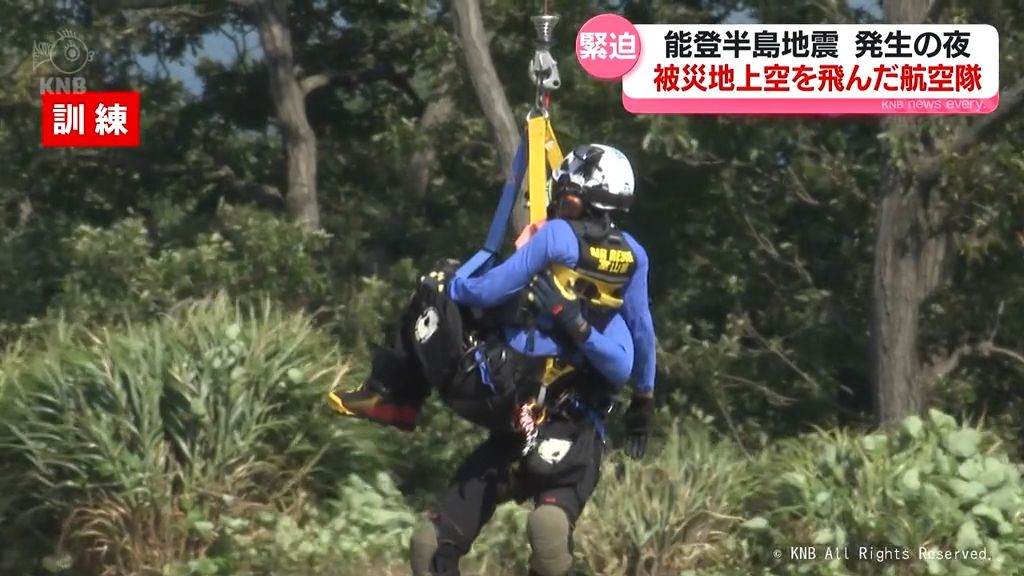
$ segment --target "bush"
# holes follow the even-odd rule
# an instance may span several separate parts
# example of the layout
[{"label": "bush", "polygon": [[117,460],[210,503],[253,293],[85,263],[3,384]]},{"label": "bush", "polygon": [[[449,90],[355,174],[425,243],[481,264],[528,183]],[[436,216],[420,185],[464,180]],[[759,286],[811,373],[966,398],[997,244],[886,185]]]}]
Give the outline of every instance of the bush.
[{"label": "bush", "polygon": [[28,225],[6,228],[0,223],[0,281],[0,344],[17,336],[19,326],[33,318],[43,314],[59,287],[59,279],[65,267],[59,240],[69,225],[66,220],[58,215],[48,215],[44,218],[32,218]]},{"label": "bush", "polygon": [[719,439],[704,423],[690,420],[685,422],[673,421],[666,443],[660,452],[635,463],[617,453],[605,463],[602,478],[594,499],[584,510],[576,537],[579,552],[594,574],[655,576],[680,574],[682,570],[714,563],[724,551],[718,544],[732,527],[742,520],[740,506],[752,483],[748,460],[733,442]]},{"label": "bush", "polygon": [[167,565],[162,572],[168,576],[218,575],[232,576],[342,576],[359,574],[372,575],[388,574],[386,567],[395,567],[395,575],[406,572],[406,550],[417,517],[404,502],[389,475],[378,472],[372,484],[352,474],[340,487],[339,498],[318,507],[307,501],[287,512],[267,511],[237,517],[223,516],[210,530],[220,535],[217,545],[206,557],[184,560]]},{"label": "bush", "polygon": [[[786,573],[822,575],[875,574],[1008,574],[1024,565],[1024,486],[1021,482],[1021,466],[1010,462],[994,435],[966,425],[958,425],[952,417],[933,410],[925,420],[914,415],[903,422],[899,431],[858,436],[843,432],[821,432],[809,437],[780,444],[761,476],[766,480],[752,502],[752,510],[764,515],[746,525],[753,530],[744,542],[749,561],[756,566],[772,566]],[[823,547],[849,547],[850,562],[837,558],[801,563],[773,560],[771,549],[786,549],[795,544],[813,544]],[[988,560],[919,558],[919,548],[934,550],[987,550]],[[878,551],[886,549],[909,555],[909,561],[856,560],[860,546]]]},{"label": "bush", "polygon": [[18,532],[57,531],[56,557],[71,560],[77,574],[136,574],[156,569],[179,557],[202,556],[213,543],[212,522],[222,515],[237,515],[248,508],[287,506],[325,446],[311,439],[311,431],[322,429],[318,414],[329,373],[341,368],[325,339],[317,334],[303,315],[281,315],[268,305],[252,310],[234,306],[224,296],[192,306],[152,324],[95,333],[61,324],[44,349],[2,365],[3,399],[0,423],[0,461],[5,463],[4,493],[21,496],[8,504],[7,517],[20,512],[14,525]]},{"label": "bush", "polygon": [[332,331],[347,348],[368,353],[371,344],[380,344],[385,329],[393,327],[407,305],[418,275],[411,260],[403,259],[390,268],[385,277],[354,277],[338,284],[338,292],[334,295],[332,315],[329,321]]},{"label": "bush", "polygon": [[288,307],[321,305],[326,301],[330,284],[327,272],[321,265],[328,238],[322,232],[313,232],[249,208],[236,208],[220,206],[212,232],[200,234],[186,244],[169,240],[162,243],[140,217],[129,217],[105,229],[80,225],[65,243],[69,270],[62,282],[62,288],[55,305],[71,319],[104,322],[117,319],[145,319],[167,310],[182,300],[201,298],[223,289],[237,299],[256,301],[266,296]]}]

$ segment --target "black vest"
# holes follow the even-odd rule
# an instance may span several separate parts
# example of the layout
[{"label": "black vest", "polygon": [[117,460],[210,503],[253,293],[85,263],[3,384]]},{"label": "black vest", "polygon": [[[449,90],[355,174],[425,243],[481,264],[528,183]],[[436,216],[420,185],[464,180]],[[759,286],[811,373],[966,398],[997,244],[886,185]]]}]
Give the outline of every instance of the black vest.
[{"label": "black vest", "polygon": [[[559,264],[553,264],[549,269],[556,282],[566,291],[574,292],[583,302],[583,315],[588,322],[602,330],[612,313],[623,305],[623,292],[636,268],[636,257],[621,231],[604,222],[589,220],[567,221],[577,238],[579,254],[576,265],[572,268]],[[537,311],[527,297],[529,288],[525,288],[501,308],[496,319],[501,324],[535,329],[537,323]]]},{"label": "black vest", "polygon": [[[551,265],[550,271],[557,282],[564,288],[575,293],[583,302],[583,314],[586,320],[598,329],[604,329],[614,312],[623,306],[623,292],[636,269],[636,256],[621,231],[613,227],[608,222],[589,220],[567,220],[576,237],[579,248],[577,263],[573,268],[558,264]],[[526,380],[538,382],[551,387],[553,396],[579,378],[590,380],[590,385],[582,387],[599,396],[605,396],[593,380],[599,377],[588,364],[580,371],[569,365],[566,358],[527,357],[516,354]],[[501,324],[536,329],[538,312],[527,298],[528,287],[501,308],[497,319]]]}]

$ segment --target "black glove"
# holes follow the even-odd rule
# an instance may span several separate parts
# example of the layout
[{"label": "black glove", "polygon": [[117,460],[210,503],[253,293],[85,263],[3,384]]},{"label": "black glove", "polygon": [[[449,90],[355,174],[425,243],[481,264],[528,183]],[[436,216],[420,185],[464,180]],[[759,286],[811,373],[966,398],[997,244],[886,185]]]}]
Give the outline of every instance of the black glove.
[{"label": "black glove", "polygon": [[626,434],[624,449],[625,453],[632,459],[641,459],[645,454],[649,435],[653,425],[654,407],[653,397],[649,397],[634,395],[631,402],[624,415]]},{"label": "black glove", "polygon": [[421,288],[423,288],[440,293],[444,293],[450,280],[461,265],[459,261],[452,259],[445,259],[436,263],[428,274],[420,277],[419,281]]},{"label": "black glove", "polygon": [[578,345],[587,340],[591,331],[591,325],[583,318],[581,302],[574,293],[562,291],[556,284],[550,273],[545,273],[534,278],[527,298],[543,313],[549,314],[558,328],[567,335]]}]

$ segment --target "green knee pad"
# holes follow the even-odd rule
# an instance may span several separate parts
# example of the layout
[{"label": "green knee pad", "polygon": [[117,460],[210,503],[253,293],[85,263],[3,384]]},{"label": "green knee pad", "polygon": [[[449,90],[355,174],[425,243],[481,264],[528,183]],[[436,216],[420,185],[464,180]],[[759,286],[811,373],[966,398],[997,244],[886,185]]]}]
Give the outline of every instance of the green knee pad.
[{"label": "green knee pad", "polygon": [[424,518],[417,526],[412,533],[410,547],[410,560],[413,576],[432,576],[431,566],[434,555],[438,547],[438,540],[435,525],[429,518]]},{"label": "green knee pad", "polygon": [[561,508],[551,505],[540,505],[528,515],[527,530],[531,548],[530,569],[538,576],[566,576],[571,568],[573,559],[570,549],[571,526],[567,515]]}]

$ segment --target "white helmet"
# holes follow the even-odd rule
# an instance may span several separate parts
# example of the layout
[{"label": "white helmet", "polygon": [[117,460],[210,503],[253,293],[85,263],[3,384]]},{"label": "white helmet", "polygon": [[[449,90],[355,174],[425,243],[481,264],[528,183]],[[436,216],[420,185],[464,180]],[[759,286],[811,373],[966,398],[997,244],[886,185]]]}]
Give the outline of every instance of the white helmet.
[{"label": "white helmet", "polygon": [[555,201],[567,194],[575,195],[588,206],[603,211],[617,210],[628,211],[634,197],[634,174],[631,164],[623,152],[610,146],[599,144],[580,145],[564,158],[560,166],[552,173],[551,192]]}]

